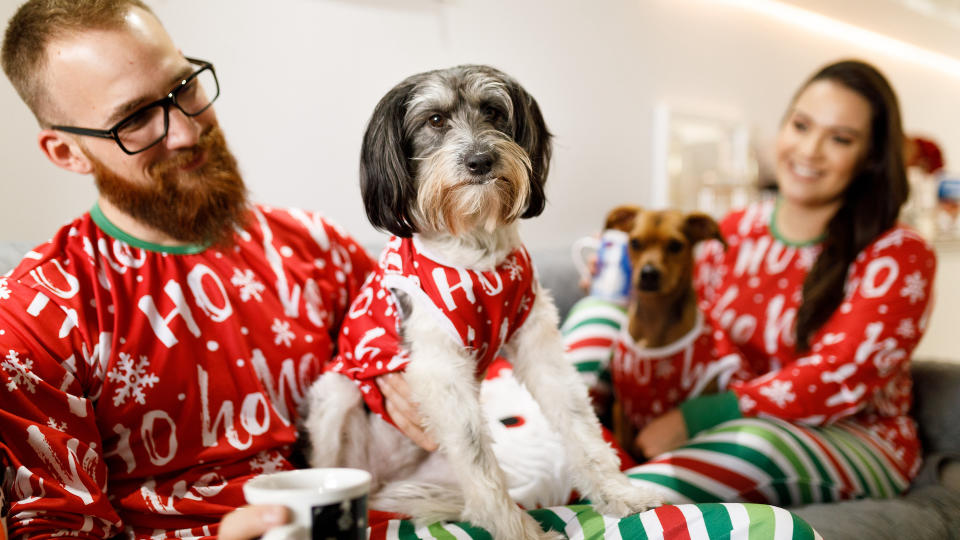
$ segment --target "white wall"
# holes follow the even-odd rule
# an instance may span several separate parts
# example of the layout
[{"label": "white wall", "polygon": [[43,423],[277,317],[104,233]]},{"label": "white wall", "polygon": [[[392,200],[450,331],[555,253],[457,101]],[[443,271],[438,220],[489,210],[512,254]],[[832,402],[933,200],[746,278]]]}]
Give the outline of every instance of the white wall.
[{"label": "white wall", "polygon": [[[787,101],[798,84],[821,64],[850,55],[874,62],[889,76],[899,93],[908,132],[931,135],[943,144],[948,164],[960,159],[960,99],[960,79],[881,55],[839,39],[824,37],[725,3],[706,0],[275,0],[147,0],[185,53],[214,61],[223,86],[217,112],[255,198],[268,204],[301,206],[322,210],[367,243],[380,238],[363,217],[356,177],[361,133],[376,101],[395,83],[414,72],[466,62],[492,64],[516,76],[538,100],[555,138],[555,156],[548,186],[549,203],[543,216],[525,225],[528,242],[535,246],[562,246],[597,227],[607,209],[624,201],[647,202],[650,194],[652,110],[661,99],[702,102],[743,115],[761,141],[770,141]],[[64,221],[87,209],[95,199],[91,180],[58,171],[43,159],[34,141],[35,123],[8,84],[0,84],[0,168],[2,172],[0,240],[44,240]],[[0,0],[0,18],[8,20],[21,0]],[[960,302],[939,302],[942,310]]]}]

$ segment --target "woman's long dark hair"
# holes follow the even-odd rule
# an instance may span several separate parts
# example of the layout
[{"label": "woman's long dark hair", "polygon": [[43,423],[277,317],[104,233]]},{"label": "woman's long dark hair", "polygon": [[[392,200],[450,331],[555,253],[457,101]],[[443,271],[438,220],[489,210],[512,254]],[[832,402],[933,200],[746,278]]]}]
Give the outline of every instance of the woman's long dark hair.
[{"label": "woman's long dark hair", "polygon": [[844,299],[846,279],[849,267],[859,253],[882,233],[894,225],[909,192],[903,156],[903,137],[899,105],[894,91],[884,76],[874,67],[861,61],[847,60],[831,64],[821,69],[802,86],[793,101],[812,83],[825,80],[837,83],[859,94],[870,103],[871,114],[869,147],[844,194],[842,205],[828,223],[821,252],[803,284],[803,299],[796,316],[796,351],[808,352],[812,336],[827,321]]}]

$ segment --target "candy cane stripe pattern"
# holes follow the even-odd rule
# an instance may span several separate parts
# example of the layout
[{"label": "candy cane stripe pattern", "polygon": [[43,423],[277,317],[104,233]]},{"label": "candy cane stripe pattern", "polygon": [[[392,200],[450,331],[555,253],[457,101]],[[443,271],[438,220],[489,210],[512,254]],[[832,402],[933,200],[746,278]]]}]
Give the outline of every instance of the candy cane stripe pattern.
[{"label": "candy cane stripe pattern", "polygon": [[[711,504],[665,506],[636,515],[617,520],[597,514],[589,505],[575,505],[531,510],[530,513],[544,529],[561,532],[570,540],[651,540],[655,539],[674,540],[700,540],[716,538],[741,538],[747,540],[821,540],[820,535],[798,516],[781,508],[756,504],[715,503]],[[456,539],[491,540],[488,532],[465,523],[437,523],[418,528],[410,522],[395,519],[374,524],[368,531],[368,540],[452,540]]]}]

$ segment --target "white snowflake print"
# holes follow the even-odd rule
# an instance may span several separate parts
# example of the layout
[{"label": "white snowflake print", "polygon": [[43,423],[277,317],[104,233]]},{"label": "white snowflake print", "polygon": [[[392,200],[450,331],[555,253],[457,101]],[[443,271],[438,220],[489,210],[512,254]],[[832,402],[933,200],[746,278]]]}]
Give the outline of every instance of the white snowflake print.
[{"label": "white snowflake print", "polygon": [[57,422],[53,417],[48,417],[47,426],[58,431],[65,432],[67,428],[66,422]]},{"label": "white snowflake print", "polygon": [[517,262],[516,256],[512,256],[504,262],[504,268],[509,270],[509,276],[512,281],[516,281],[521,277],[522,273],[522,269],[521,265]]},{"label": "white snowflake print", "polygon": [[781,408],[784,408],[786,404],[795,401],[796,397],[792,390],[792,381],[773,380],[770,384],[760,389],[760,393],[776,404]]},{"label": "white snowflake print", "polygon": [[11,291],[8,287],[7,278],[0,278],[0,300],[4,300],[9,299],[11,295]]},{"label": "white snowflake print", "polygon": [[263,474],[284,470],[284,460],[281,454],[277,452],[272,452],[262,451],[253,458],[249,463],[251,471]]},{"label": "white snowflake print", "polygon": [[33,361],[27,358],[21,360],[18,353],[13,350],[9,350],[5,360],[0,365],[5,370],[9,373],[9,379],[6,386],[8,390],[12,392],[17,390],[21,385],[31,393],[35,393],[35,382],[40,380],[32,371],[33,365]]},{"label": "white snowflake print", "polygon": [[238,288],[242,302],[246,302],[251,298],[256,298],[257,302],[262,302],[261,292],[265,291],[265,285],[257,280],[250,268],[242,272],[239,269],[235,268],[234,274],[231,279],[231,283]]},{"label": "white snowflake print", "polygon": [[918,271],[917,271],[905,277],[905,286],[900,290],[900,295],[909,299],[911,304],[913,304],[925,298],[925,289],[927,281],[922,278],[922,274]]},{"label": "white snowflake print", "polygon": [[913,339],[916,335],[916,330],[913,323],[912,319],[904,319],[900,321],[900,322],[895,332],[898,335],[906,339]]},{"label": "white snowflake print", "polygon": [[741,411],[748,412],[754,408],[758,403],[748,395],[742,395],[739,400],[739,407]]},{"label": "white snowflake print", "polygon": [[530,296],[526,295],[523,296],[521,300],[520,309],[522,311],[526,311],[530,309],[531,307],[532,301]]},{"label": "white snowflake print", "polygon": [[275,318],[271,327],[271,331],[275,333],[274,340],[275,345],[280,345],[281,343],[289,348],[293,340],[296,336],[290,329],[290,321],[282,321],[277,318]]},{"label": "white snowflake print", "polygon": [[146,403],[144,390],[147,386],[152,388],[160,379],[154,374],[146,372],[149,362],[146,356],[141,355],[139,363],[136,363],[131,354],[119,353],[120,360],[115,368],[108,372],[107,376],[110,381],[119,383],[113,399],[114,406],[119,406],[125,404],[127,398],[132,396],[134,401],[142,405]]}]

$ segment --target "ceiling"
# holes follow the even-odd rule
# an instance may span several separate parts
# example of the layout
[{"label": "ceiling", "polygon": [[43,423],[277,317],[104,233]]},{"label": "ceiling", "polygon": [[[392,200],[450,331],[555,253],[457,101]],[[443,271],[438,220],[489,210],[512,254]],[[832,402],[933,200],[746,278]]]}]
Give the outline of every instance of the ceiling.
[{"label": "ceiling", "polygon": [[787,3],[811,11],[927,49],[960,59],[960,0],[781,0]]}]

